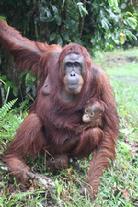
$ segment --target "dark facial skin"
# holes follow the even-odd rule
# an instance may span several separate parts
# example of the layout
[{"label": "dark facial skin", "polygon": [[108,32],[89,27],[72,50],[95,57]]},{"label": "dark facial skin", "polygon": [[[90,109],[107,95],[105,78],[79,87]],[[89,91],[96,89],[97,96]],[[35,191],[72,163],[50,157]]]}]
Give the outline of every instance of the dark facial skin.
[{"label": "dark facial skin", "polygon": [[[84,66],[84,59],[81,55],[74,53],[72,53],[68,55],[64,58],[63,66],[64,78],[63,80],[64,84],[65,88],[64,86],[63,96],[67,101],[71,101],[73,97],[71,96],[80,93],[81,90],[84,82],[83,80]],[[41,90],[43,95],[49,95],[51,90],[49,79],[48,75]]]},{"label": "dark facial skin", "polygon": [[64,84],[65,92],[69,94],[78,94],[80,93],[84,83],[83,77],[84,69],[84,60],[83,56],[80,55],[75,53],[71,53],[67,55],[66,55],[63,62],[64,78],[63,80]]}]

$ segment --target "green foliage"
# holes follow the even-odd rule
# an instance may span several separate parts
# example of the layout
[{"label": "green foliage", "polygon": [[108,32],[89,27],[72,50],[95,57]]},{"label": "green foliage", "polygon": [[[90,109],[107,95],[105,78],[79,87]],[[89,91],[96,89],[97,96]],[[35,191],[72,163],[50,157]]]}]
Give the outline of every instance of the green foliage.
[{"label": "green foliage", "polygon": [[80,2],[77,3],[77,4],[79,11],[81,17],[84,18],[82,17],[88,15],[88,13],[85,6],[84,7],[84,3]]},{"label": "green foliage", "polygon": [[1,109],[0,107],[0,144],[3,140],[7,139],[11,140],[16,130],[19,125],[19,122],[20,124],[22,120],[21,116],[17,115],[14,112],[13,114],[12,108],[15,104],[17,100],[18,99],[16,99],[11,101],[7,103],[5,103],[2,107]]},{"label": "green foliage", "polygon": [[0,107],[0,121],[4,120],[3,119],[11,109],[13,105],[14,105],[17,100],[18,99],[14,100],[13,100],[5,104],[4,105],[1,109]]},{"label": "green foliage", "polygon": [[116,11],[119,10],[118,0],[108,0],[109,5],[112,9]]},{"label": "green foliage", "polygon": [[121,2],[117,0],[102,1],[100,0],[98,1],[90,1],[83,3],[79,1],[66,1],[61,5],[57,0],[56,4],[50,2],[42,1],[43,3],[39,5],[41,12],[41,16],[40,21],[47,22],[48,28],[52,28],[49,34],[50,37],[49,42],[57,42],[61,44],[66,43],[73,41],[83,43],[89,47],[93,46],[98,49],[100,48],[110,50],[117,46],[120,46],[126,42],[126,41],[133,42],[137,40],[135,33],[138,22],[136,17],[136,13],[133,5],[126,3],[126,7],[129,9],[122,9],[121,6],[124,2]]},{"label": "green foliage", "polygon": [[[129,7],[126,11],[122,9],[121,8],[121,2],[116,0],[115,1],[111,0],[110,0],[106,3],[102,1],[98,7],[98,2],[96,1],[93,2],[90,13],[93,10],[95,10],[93,17],[95,20],[95,22],[93,22],[91,27],[93,28],[94,32],[94,36],[91,37],[91,43],[98,49],[103,49],[110,50],[116,47],[120,47],[127,42],[133,43],[134,42],[136,43],[137,38],[134,32],[136,30],[138,23],[138,21],[136,17],[136,13],[133,7],[132,6],[130,11]],[[89,30],[89,22],[87,26]]]},{"label": "green foliage", "polygon": [[5,20],[7,19],[3,16],[0,16],[0,20]]},{"label": "green foliage", "polygon": [[8,99],[10,92],[11,90],[12,92],[14,95],[15,96],[17,96],[17,90],[18,92],[17,88],[13,82],[6,77],[6,75],[0,75],[0,84],[1,96],[2,96],[1,98],[3,103],[6,103]]},{"label": "green foliage", "polygon": [[29,102],[29,100],[34,101],[34,97],[36,96],[36,76],[35,76],[30,72],[27,71],[27,72],[21,74],[20,77],[21,80],[24,80],[23,85],[24,83],[25,97],[25,101],[27,98]]},{"label": "green foliage", "polygon": [[[25,1],[17,3],[17,0],[4,2],[4,0],[0,2],[0,14],[7,17],[11,23],[11,17],[15,11],[22,13],[23,17],[22,16],[20,20],[20,15],[16,15],[13,19],[14,23],[18,27],[22,29],[24,34],[35,37],[36,39],[40,39],[48,41],[50,43],[55,43],[64,44],[72,41],[82,43],[91,48],[92,46],[98,49],[100,48],[108,50],[112,49],[117,46],[118,47],[126,43],[135,44],[137,39],[138,17],[136,6],[137,8],[137,3],[124,0],[109,0],[101,1],[103,0],[85,1],[84,2],[77,0],[62,0],[64,1],[59,0],[45,1],[47,0],[35,1],[25,0]],[[5,6],[8,6],[6,7],[11,9],[5,10]]]}]

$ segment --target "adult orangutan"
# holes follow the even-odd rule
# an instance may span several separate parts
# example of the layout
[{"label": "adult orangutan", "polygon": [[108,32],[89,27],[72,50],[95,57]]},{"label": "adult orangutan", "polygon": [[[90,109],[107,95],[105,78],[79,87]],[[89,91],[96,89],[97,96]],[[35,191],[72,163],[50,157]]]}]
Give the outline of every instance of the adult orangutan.
[{"label": "adult orangutan", "polygon": [[[106,76],[103,71],[93,64],[89,54],[85,48],[80,45],[73,43],[69,44],[62,48],[60,45],[50,45],[29,40],[21,36],[21,34],[13,28],[8,26],[6,22],[1,20],[0,23],[0,43],[13,55],[18,66],[23,69],[27,68],[33,71],[38,77],[40,82],[36,99],[29,113],[17,131],[16,135],[5,154],[3,159],[12,173],[24,183],[28,183],[30,172],[29,166],[25,165],[24,158],[29,155],[33,157],[38,153],[44,151],[56,159],[54,163],[59,168],[66,167],[70,158],[82,158],[94,152],[93,158],[90,164],[87,174],[87,178],[90,188],[89,190],[92,196],[96,195],[98,188],[100,176],[102,175],[104,170],[109,165],[109,160],[114,158],[115,154],[115,147],[118,134],[118,118],[116,110],[116,107],[111,87]],[[79,131],[80,126],[86,124],[82,120],[85,107],[89,101],[91,103],[95,100],[104,103],[104,110],[101,117],[102,125],[94,125],[84,129],[83,131]]]}]

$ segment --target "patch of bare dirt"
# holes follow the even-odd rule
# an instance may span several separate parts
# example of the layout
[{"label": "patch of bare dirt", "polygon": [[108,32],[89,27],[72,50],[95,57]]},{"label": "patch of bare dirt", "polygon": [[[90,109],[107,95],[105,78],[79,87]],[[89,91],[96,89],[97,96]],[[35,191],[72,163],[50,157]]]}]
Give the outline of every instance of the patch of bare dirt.
[{"label": "patch of bare dirt", "polygon": [[127,56],[120,55],[116,56],[111,56],[113,57],[109,56],[107,57],[106,60],[108,63],[115,64],[121,64],[134,63],[138,63],[138,57],[136,56]]}]

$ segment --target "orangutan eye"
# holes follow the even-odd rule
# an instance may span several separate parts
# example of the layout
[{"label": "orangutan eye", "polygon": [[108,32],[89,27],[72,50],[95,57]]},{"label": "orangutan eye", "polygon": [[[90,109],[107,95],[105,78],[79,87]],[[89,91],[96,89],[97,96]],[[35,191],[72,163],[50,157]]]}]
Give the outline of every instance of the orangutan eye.
[{"label": "orangutan eye", "polygon": [[73,64],[71,62],[67,62],[66,65],[66,67],[72,67]]},{"label": "orangutan eye", "polygon": [[84,112],[87,114],[89,113],[89,109],[87,107]]},{"label": "orangutan eye", "polygon": [[91,112],[90,115],[92,117],[94,117],[95,113],[93,112]]},{"label": "orangutan eye", "polygon": [[78,62],[74,62],[74,66],[77,67],[81,67],[80,63]]}]

